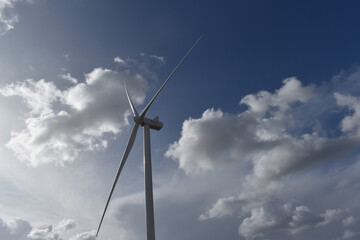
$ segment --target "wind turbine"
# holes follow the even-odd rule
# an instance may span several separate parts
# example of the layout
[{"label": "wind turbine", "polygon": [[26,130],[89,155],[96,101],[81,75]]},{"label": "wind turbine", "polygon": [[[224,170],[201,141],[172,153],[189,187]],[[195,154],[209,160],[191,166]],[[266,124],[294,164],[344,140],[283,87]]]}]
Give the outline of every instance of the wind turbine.
[{"label": "wind turbine", "polygon": [[163,127],[163,123],[159,121],[158,117],[151,119],[144,117],[152,104],[160,92],[182,63],[201,38],[201,35],[177,65],[147,105],[139,115],[133,104],[125,84],[125,89],[126,93],[134,118],[135,125],[134,125],[127,145],[121,161],[112,186],[97,230],[96,237],[97,237],[105,215],[107,209],[115,187],[117,183],[118,179],[126,161],[134,143],[137,133],[138,129],[140,125],[144,128],[144,166],[145,184],[146,216],[146,222],[147,240],[155,240],[154,212],[153,205],[153,195],[151,157],[150,142],[150,129],[159,130]]}]

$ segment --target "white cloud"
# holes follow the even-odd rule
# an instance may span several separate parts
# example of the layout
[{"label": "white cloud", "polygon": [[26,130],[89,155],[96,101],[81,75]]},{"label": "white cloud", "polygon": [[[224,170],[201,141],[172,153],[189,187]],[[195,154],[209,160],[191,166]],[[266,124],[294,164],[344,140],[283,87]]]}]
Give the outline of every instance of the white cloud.
[{"label": "white cloud", "polygon": [[86,232],[80,233],[70,238],[69,240],[96,240],[96,232],[94,231],[89,231],[91,232]]},{"label": "white cloud", "polygon": [[349,116],[346,116],[341,122],[341,127],[342,131],[347,132],[353,132],[355,135],[360,136],[360,98],[349,95],[345,95],[337,93],[334,93],[334,96],[338,104],[338,105],[349,108],[353,113]]},{"label": "white cloud", "polygon": [[344,215],[344,211],[340,209],[327,209],[322,215],[323,219],[324,217],[324,223],[322,224],[327,224],[334,221],[339,219]]},{"label": "white cloud", "polygon": [[128,72],[118,72],[101,68],[97,68],[85,76],[86,82],[77,84],[61,92],[52,82],[28,80],[0,88],[0,95],[21,97],[30,110],[25,120],[26,128],[11,138],[7,145],[19,159],[33,166],[45,163],[53,163],[61,165],[75,160],[82,151],[92,151],[106,149],[108,142],[106,134],[118,134],[124,126],[128,125],[127,118],[129,113],[127,100],[124,91],[123,81],[126,81],[134,104],[139,104],[143,102],[147,88],[146,80],[140,74]]},{"label": "white cloud", "polygon": [[227,197],[229,198],[224,198],[218,199],[218,200],[210,210],[205,214],[200,215],[199,220],[204,220],[214,218],[221,218],[226,216],[233,215],[235,214],[234,209],[241,209],[242,203],[241,199],[239,199],[235,197]]},{"label": "white cloud", "polygon": [[76,220],[70,219],[65,219],[63,220],[57,224],[57,225],[54,230],[56,231],[54,232],[61,233],[66,232],[70,231],[70,230],[75,228],[77,225],[75,221]]},{"label": "white cloud", "polygon": [[251,215],[243,220],[239,227],[239,234],[248,239],[252,239],[276,231],[287,231],[292,234],[296,234],[304,229],[312,227],[323,226],[331,222],[336,220],[336,218],[328,218],[326,217],[329,212],[340,211],[338,210],[328,210],[323,214],[319,215],[315,214],[306,206],[298,206],[293,208],[291,203],[287,203],[281,206],[278,202],[270,202],[258,208],[255,208],[251,211]]},{"label": "white cloud", "polygon": [[19,17],[15,9],[15,5],[20,2],[24,2],[31,3],[34,1],[32,0],[0,0],[0,35],[4,35],[5,34],[9,31],[13,29],[14,29],[14,25],[19,21]]},{"label": "white cloud", "polygon": [[343,225],[346,227],[348,227],[355,224],[357,221],[357,219],[353,216],[348,216],[348,217],[342,220]]},{"label": "white cloud", "polygon": [[78,80],[70,75],[70,73],[66,73],[68,74],[64,74],[60,76],[60,77],[73,83],[76,84],[78,83]]},{"label": "white cloud", "polygon": [[225,115],[221,110],[216,110],[210,109],[205,111],[200,119],[191,119],[187,120],[183,123],[182,136],[179,140],[171,145],[165,155],[179,161],[180,167],[188,173],[196,173],[208,170],[213,169],[214,165],[231,160],[234,153],[233,151],[237,140],[237,132],[246,130],[241,128],[233,129],[233,123],[236,123],[236,116]]},{"label": "white cloud", "polygon": [[123,59],[118,56],[114,58],[114,62],[120,64],[120,65],[125,64],[127,63],[123,60]]},{"label": "white cloud", "polygon": [[25,240],[27,235],[31,230],[32,228],[29,222],[25,220],[21,219],[15,219],[11,221],[8,223],[4,222],[0,217],[0,239],[13,240]]},{"label": "white cloud", "polygon": [[297,102],[304,104],[311,98],[315,96],[313,85],[303,87],[297,79],[291,78],[284,81],[284,85],[273,94],[268,92],[262,91],[255,95],[247,95],[240,102],[248,106],[248,110],[237,115],[227,114],[219,110],[207,109],[199,119],[188,119],[183,124],[181,138],[170,146],[165,155],[179,161],[179,166],[187,173],[197,173],[207,171],[226,163],[251,161],[253,165],[253,174],[248,176],[248,181],[252,182],[273,180],[294,171],[297,171],[312,164],[317,163],[353,148],[359,143],[358,139],[344,137],[342,138],[330,139],[319,136],[317,132],[307,132],[300,134],[294,134],[292,129],[301,127],[292,114],[291,105]]},{"label": "white cloud", "polygon": [[14,9],[14,3],[18,2],[16,1],[18,0],[0,0],[0,35],[2,35],[6,33],[10,30],[14,28],[15,23],[18,22],[18,17]]},{"label": "white cloud", "polygon": [[52,225],[44,225],[32,230],[31,231],[28,235],[28,238],[36,240],[48,239],[51,240],[57,240],[59,239],[59,235],[55,233],[55,235],[52,231],[53,229]]},{"label": "white cloud", "polygon": [[22,82],[18,82],[15,84],[10,84],[0,89],[0,93],[4,96],[21,96],[24,100],[25,104],[32,110],[28,113],[31,115],[45,115],[53,113],[52,107],[53,103],[61,97],[61,91],[57,89],[53,82],[47,82],[43,79],[36,82],[32,79],[28,79]]},{"label": "white cloud", "polygon": [[200,215],[199,219],[202,220],[227,217],[229,216],[242,217],[246,215],[250,210],[263,204],[266,202],[266,199],[258,193],[252,192],[246,192],[248,193],[243,193],[236,197],[230,196],[232,197],[222,198],[218,199],[216,203],[204,214]]},{"label": "white cloud", "polygon": [[251,94],[244,97],[239,103],[245,104],[248,106],[251,112],[256,113],[263,114],[270,110],[271,107],[279,108],[281,112],[282,112],[288,109],[292,103],[299,102],[303,103],[307,101],[314,96],[314,86],[310,85],[305,87],[303,87],[300,81],[294,77],[288,78],[283,81],[284,85],[273,94],[266,91],[261,91],[255,95]]},{"label": "white cloud", "polygon": [[[295,174],[303,174],[305,169],[324,163],[329,164],[335,160],[342,160],[345,155],[358,148],[360,141],[359,137],[360,100],[356,97],[349,95],[326,93],[312,85],[304,86],[295,78],[290,78],[283,81],[283,86],[273,93],[262,91],[258,93],[245,96],[240,102],[249,108],[245,111],[237,114],[229,114],[219,110],[207,109],[199,119],[190,118],[184,122],[180,139],[169,146],[165,156],[178,161],[180,169],[191,175],[209,172],[211,174],[228,165],[236,169],[238,165],[249,169],[244,177],[239,175],[244,181],[239,187],[240,193],[234,196],[219,198],[211,208],[199,216],[199,220],[217,219],[228,217],[243,218],[250,214],[240,225],[239,234],[248,238],[265,235],[269,232],[280,230],[295,234],[306,228],[314,226],[323,226],[340,219],[343,214],[342,210],[327,210],[322,214],[314,214],[306,206],[299,206],[289,212],[283,207],[274,212],[266,207],[276,193],[282,193],[285,184],[283,180]],[[334,110],[326,113],[338,113],[342,119],[339,134],[332,137],[327,136],[326,128],[322,128],[319,115],[324,113],[315,108],[322,106],[324,99],[330,99],[334,102],[327,102],[327,109]],[[344,116],[342,111],[338,111],[343,107],[347,107],[352,111]]]},{"label": "white cloud", "polygon": [[15,219],[9,222],[10,233],[13,235],[20,236],[22,236],[23,237],[27,235],[27,233],[29,233],[32,228],[30,224],[27,220],[21,219]]},{"label": "white cloud", "polygon": [[158,61],[162,64],[165,64],[165,57],[156,55],[150,55],[150,58],[152,58]]},{"label": "white cloud", "polygon": [[[54,227],[51,225],[47,225],[41,226],[37,228],[32,229],[28,235],[26,236],[30,239],[39,240],[63,240],[62,235],[70,230],[75,228],[77,224],[76,224],[74,220],[70,219],[65,219],[60,222]],[[95,240],[95,231],[90,231],[92,232],[87,232],[79,233],[74,236],[70,237],[69,240]]]},{"label": "white cloud", "polygon": [[[63,239],[61,234],[66,232],[71,229],[72,229],[76,226],[75,221],[70,219],[61,221],[55,228],[51,225],[45,225],[35,228],[33,228],[29,221],[22,219],[15,219],[8,222],[4,222],[0,217],[0,239],[9,240],[59,240]],[[79,234],[70,239],[83,240],[90,240],[96,238],[77,238],[77,236],[83,235],[87,235],[87,233],[83,234]]]}]

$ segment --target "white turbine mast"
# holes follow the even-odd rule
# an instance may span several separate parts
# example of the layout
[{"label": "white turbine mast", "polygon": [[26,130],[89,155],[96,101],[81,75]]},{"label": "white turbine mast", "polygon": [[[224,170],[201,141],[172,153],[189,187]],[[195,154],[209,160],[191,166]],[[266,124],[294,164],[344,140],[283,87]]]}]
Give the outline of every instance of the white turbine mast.
[{"label": "white turbine mast", "polygon": [[153,197],[152,174],[151,160],[150,139],[150,129],[160,130],[163,125],[156,116],[153,120],[145,117],[145,116],[150,107],[160,92],[182,63],[191,51],[199,41],[202,37],[201,35],[177,65],[156,93],[143,110],[139,115],[134,106],[130,97],[125,83],[125,89],[126,93],[132,112],[133,112],[135,125],[134,125],[127,145],[121,161],[112,186],[97,230],[96,237],[97,237],[105,215],[107,209],[115,187],[117,183],[118,179],[123,168],[134,143],[136,137],[137,131],[140,125],[144,128],[144,154],[143,152],[144,160],[145,189],[146,209],[146,222],[147,240],[155,240],[154,212],[153,205]]}]

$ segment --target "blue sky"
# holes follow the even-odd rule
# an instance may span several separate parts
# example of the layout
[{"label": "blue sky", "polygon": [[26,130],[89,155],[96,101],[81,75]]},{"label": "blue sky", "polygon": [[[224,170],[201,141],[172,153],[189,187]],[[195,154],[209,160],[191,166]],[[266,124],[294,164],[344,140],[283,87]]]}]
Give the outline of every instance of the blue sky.
[{"label": "blue sky", "polygon": [[[92,240],[117,168],[133,124],[123,85],[124,80],[139,112],[143,108],[178,62],[199,36],[203,37],[154,103],[147,117],[159,116],[164,125],[160,132],[152,131],[152,145],[156,236],[161,239],[358,239],[360,234],[359,180],[360,106],[360,62],[359,3],[355,1],[200,1],[192,2],[159,1],[31,0],[0,0],[0,239],[15,240]],[[119,239],[136,240],[145,238],[144,186],[142,160],[142,131],[139,131],[136,142],[120,178],[98,239]]]}]

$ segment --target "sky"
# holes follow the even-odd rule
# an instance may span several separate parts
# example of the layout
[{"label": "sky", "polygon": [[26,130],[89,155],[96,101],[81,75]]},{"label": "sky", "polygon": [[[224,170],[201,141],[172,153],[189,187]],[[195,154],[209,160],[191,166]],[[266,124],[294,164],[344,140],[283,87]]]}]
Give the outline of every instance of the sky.
[{"label": "sky", "polygon": [[124,89],[125,81],[136,108],[140,112],[195,41],[203,34],[202,38],[157,98],[147,114],[149,118],[159,117],[164,126],[160,131],[151,131],[151,140],[156,238],[173,240],[224,239],[257,240],[308,239],[359,239],[360,233],[360,155],[360,3],[356,1],[297,1],[293,0],[267,1],[188,1],[36,0],[0,0],[0,239],[9,240],[138,240],[146,238],[142,131],[139,130],[134,146],[120,177],[98,237],[95,234],[115,175],[134,123]]}]

